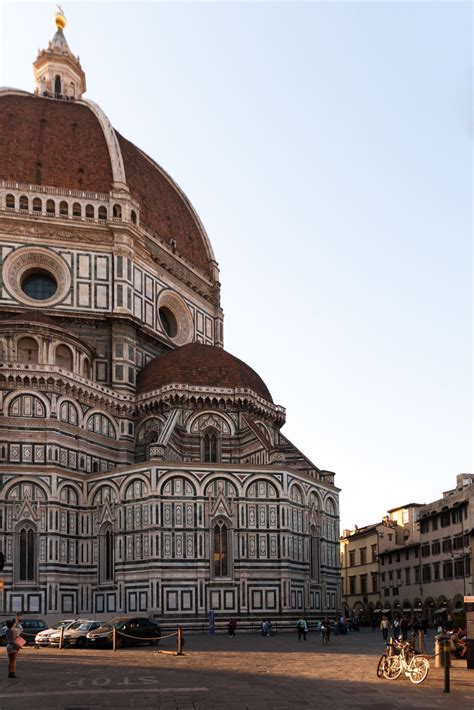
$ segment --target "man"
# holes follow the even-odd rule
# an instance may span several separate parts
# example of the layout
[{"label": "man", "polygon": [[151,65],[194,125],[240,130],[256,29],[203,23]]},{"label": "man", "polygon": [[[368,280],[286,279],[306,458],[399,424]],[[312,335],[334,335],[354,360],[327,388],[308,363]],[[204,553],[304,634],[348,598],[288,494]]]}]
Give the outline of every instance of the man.
[{"label": "man", "polygon": [[306,620],[302,617],[301,616],[297,623],[298,641],[302,641],[301,640],[302,635],[305,641],[306,639],[306,635],[308,628]]}]

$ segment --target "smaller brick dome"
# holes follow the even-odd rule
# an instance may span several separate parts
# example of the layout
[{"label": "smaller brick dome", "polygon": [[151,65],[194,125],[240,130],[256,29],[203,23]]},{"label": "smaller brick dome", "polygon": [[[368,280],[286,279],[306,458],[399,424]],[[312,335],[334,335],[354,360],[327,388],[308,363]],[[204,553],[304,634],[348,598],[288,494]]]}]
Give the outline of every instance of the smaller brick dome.
[{"label": "smaller brick dome", "polygon": [[191,343],[168,352],[150,361],[139,374],[137,382],[137,393],[148,392],[173,383],[208,387],[237,388],[249,388],[269,402],[273,402],[271,395],[266,385],[257,373],[244,362],[219,347],[197,343]]}]

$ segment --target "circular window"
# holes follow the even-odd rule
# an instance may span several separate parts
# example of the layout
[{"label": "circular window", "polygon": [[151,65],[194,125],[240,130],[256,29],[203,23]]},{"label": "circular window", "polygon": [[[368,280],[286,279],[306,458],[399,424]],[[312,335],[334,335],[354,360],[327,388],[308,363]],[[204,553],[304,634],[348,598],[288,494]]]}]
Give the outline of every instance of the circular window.
[{"label": "circular window", "polygon": [[23,278],[21,284],[22,291],[30,298],[37,300],[46,300],[52,297],[56,293],[57,287],[57,281],[51,274],[44,270],[40,269],[27,272]]},{"label": "circular window", "polygon": [[3,265],[2,273],[4,287],[18,302],[38,307],[40,301],[42,306],[51,306],[63,300],[69,292],[71,287],[71,276],[69,267],[60,255],[51,250],[40,247],[22,247],[9,254]]},{"label": "circular window", "polygon": [[174,345],[179,346],[186,344],[192,340],[193,332],[193,321],[192,316],[188,307],[184,300],[176,293],[168,289],[164,289],[158,297],[157,310],[156,327],[168,340],[172,341]]},{"label": "circular window", "polygon": [[173,338],[176,336],[178,328],[176,319],[172,311],[168,308],[164,307],[159,307],[159,315],[163,329],[168,336],[168,337]]}]

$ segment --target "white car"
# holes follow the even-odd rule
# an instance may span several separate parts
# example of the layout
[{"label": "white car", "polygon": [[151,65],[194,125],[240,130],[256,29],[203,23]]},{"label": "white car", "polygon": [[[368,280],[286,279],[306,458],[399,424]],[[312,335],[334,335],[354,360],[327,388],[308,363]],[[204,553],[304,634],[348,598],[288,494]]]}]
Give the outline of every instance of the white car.
[{"label": "white car", "polygon": [[[63,635],[63,646],[75,646],[79,648],[85,648],[87,641],[86,637],[89,632],[102,626],[103,622],[94,620],[77,620],[65,629]],[[60,631],[55,631],[50,638],[50,646],[59,646],[60,640]]]},{"label": "white car", "polygon": [[55,633],[62,628],[66,629],[76,621],[76,619],[66,619],[54,625],[53,626],[38,633],[35,638],[35,647],[44,647],[49,645],[50,641],[50,637]]}]

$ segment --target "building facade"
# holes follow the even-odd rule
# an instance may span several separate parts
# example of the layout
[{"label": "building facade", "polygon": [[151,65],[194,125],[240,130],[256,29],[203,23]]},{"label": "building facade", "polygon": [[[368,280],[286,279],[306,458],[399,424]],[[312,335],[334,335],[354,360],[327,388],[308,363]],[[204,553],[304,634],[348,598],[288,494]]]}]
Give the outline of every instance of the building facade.
[{"label": "building facade", "polygon": [[440,499],[422,507],[419,514],[420,538],[421,597],[424,606],[431,617],[441,613],[463,611],[463,596],[472,596],[474,592],[472,564],[474,537],[474,474],[459,474],[456,479],[456,487],[444,493]]},{"label": "building facade", "polygon": [[0,427],[0,525],[5,563],[0,612],[21,611],[46,615],[144,612],[167,618],[204,619],[210,610],[224,617],[320,616],[336,612],[340,605],[340,575],[338,550],[339,504],[333,473],[316,467],[281,432],[286,416],[256,372],[223,349],[223,327],[218,266],[204,228],[184,192],[158,164],[117,132],[99,106],[85,99],[86,75],[66,42],[64,14],[56,14],[56,34],[34,63],[36,92],[0,89]]},{"label": "building facade", "polygon": [[[392,563],[392,551],[416,547],[418,538],[417,511],[421,506],[415,502],[390,510],[380,523],[344,531],[340,541],[341,555],[342,595],[345,612],[348,616],[355,617],[365,623],[371,622],[374,616],[383,612],[388,613],[394,609],[398,611],[401,607],[398,599],[399,593],[400,572],[386,569],[387,559]],[[397,559],[401,553],[394,552],[393,559]]]},{"label": "building facade", "polygon": [[474,594],[472,559],[474,539],[474,474],[459,474],[455,488],[444,493],[442,498],[429,504],[411,504],[390,510],[382,524],[391,528],[387,535],[380,524],[344,532],[341,542],[341,565],[343,580],[343,599],[347,612],[369,620],[373,613],[414,613],[433,624],[444,615],[463,611],[464,597]]}]

